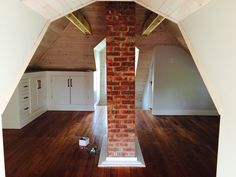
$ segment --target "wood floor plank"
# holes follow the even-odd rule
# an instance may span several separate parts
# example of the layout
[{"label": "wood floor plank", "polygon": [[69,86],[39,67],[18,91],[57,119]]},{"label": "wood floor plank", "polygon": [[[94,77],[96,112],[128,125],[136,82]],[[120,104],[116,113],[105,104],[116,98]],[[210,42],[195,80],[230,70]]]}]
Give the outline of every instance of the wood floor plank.
[{"label": "wood floor plank", "polygon": [[106,130],[106,114],[103,107],[99,107],[95,112],[49,111],[44,114],[28,125],[20,130],[3,130],[6,173],[6,177],[216,177],[216,172],[217,150],[218,142],[219,124],[220,118],[216,116],[209,117],[205,116],[152,116],[150,112],[138,110],[136,112],[136,130],[140,143],[146,165],[146,168],[98,168],[97,165],[99,159],[99,155],[90,155],[85,151],[80,149],[78,145],[78,137],[82,136],[86,136],[90,137],[90,142],[98,145],[99,149],[101,148],[102,140]]}]

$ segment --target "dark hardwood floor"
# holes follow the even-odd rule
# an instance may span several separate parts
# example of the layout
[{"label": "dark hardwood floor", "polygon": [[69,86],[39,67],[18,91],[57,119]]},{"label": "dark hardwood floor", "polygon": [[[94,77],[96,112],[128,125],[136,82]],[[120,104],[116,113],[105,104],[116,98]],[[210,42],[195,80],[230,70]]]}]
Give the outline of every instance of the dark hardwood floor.
[{"label": "dark hardwood floor", "polygon": [[137,111],[137,132],[146,165],[146,168],[98,168],[97,166],[99,155],[90,155],[85,151],[80,149],[77,142],[78,136],[90,136],[90,141],[101,146],[103,134],[105,133],[105,116],[103,108],[98,108],[97,113],[89,112],[60,112],[53,111],[47,112],[21,130],[3,130],[5,155],[6,177],[216,177],[216,167],[219,125],[220,117],[188,116],[152,116],[149,111]]}]

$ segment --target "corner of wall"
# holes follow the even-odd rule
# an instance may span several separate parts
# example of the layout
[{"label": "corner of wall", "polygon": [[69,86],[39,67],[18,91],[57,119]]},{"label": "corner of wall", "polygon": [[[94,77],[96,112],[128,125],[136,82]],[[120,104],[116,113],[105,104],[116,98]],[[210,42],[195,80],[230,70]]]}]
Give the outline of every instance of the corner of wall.
[{"label": "corner of wall", "polygon": [[179,21],[178,26],[182,34],[187,45],[195,63],[204,82],[204,83],[209,91],[210,96],[211,96],[216,107],[220,115],[222,112],[222,108],[223,110],[221,103],[220,104],[220,99],[214,88],[214,87],[210,81],[207,75],[203,65],[200,61],[198,56],[192,44],[190,39],[187,34],[181,21],[180,23]]}]

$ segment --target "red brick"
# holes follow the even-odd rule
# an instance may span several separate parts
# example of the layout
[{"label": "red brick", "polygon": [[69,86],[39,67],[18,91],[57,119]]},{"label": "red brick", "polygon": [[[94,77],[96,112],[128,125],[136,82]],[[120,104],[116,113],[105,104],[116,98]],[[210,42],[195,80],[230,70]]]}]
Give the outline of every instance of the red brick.
[{"label": "red brick", "polygon": [[120,56],[120,52],[116,52],[114,51],[112,52],[107,52],[106,54],[109,56]]},{"label": "red brick", "polygon": [[128,90],[128,87],[126,86],[114,86],[113,89],[115,90],[117,90],[122,91],[120,90],[124,91],[122,90]]},{"label": "red brick", "polygon": [[116,128],[108,130],[111,132],[115,133],[120,132],[120,129],[116,127]]},{"label": "red brick", "polygon": [[128,106],[126,105],[115,105],[114,108],[119,110],[122,109],[128,109]]},{"label": "red brick", "polygon": [[114,57],[114,61],[128,61],[129,58],[125,57]]},{"label": "red brick", "polygon": [[123,52],[119,55],[122,56],[134,56],[135,54],[135,52],[130,51],[128,52]]},{"label": "red brick", "polygon": [[135,114],[135,111],[133,110],[122,110],[121,113],[124,114]]},{"label": "red brick", "polygon": [[123,99],[122,104],[130,104],[128,105],[133,104],[134,104],[134,100],[124,100]]},{"label": "red brick", "polygon": [[115,85],[119,85],[119,82],[115,82],[109,81],[108,80],[107,85],[113,85],[111,86]]},{"label": "red brick", "polygon": [[126,119],[127,117],[127,115],[123,115],[119,114],[114,116],[116,117],[114,118],[119,119]]},{"label": "red brick", "polygon": [[127,81],[127,77],[114,77],[114,80],[117,81]]},{"label": "red brick", "polygon": [[134,91],[121,91],[121,94],[124,95],[133,95],[134,93]]},{"label": "red brick", "polygon": [[[127,128],[127,127],[124,123],[123,125],[117,124],[116,126],[116,130],[119,130],[120,133],[120,129],[123,128]],[[124,132],[126,132],[125,130]]]},{"label": "red brick", "polygon": [[135,39],[134,41],[135,33],[135,5],[131,2],[110,2],[106,4],[105,21],[106,27],[107,65],[107,94],[108,116],[108,156],[134,156],[135,154],[135,117],[134,105],[135,95],[135,73],[134,69],[135,63]]},{"label": "red brick", "polygon": [[114,40],[117,41],[125,41],[127,39],[124,37],[114,37]]}]

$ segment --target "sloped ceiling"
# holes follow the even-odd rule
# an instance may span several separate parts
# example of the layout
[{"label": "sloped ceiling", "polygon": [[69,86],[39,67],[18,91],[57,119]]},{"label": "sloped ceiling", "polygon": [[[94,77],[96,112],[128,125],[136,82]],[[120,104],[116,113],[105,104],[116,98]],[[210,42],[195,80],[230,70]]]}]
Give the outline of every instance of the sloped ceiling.
[{"label": "sloped ceiling", "polygon": [[135,92],[135,102],[136,108],[141,108],[142,106],[142,100],[144,88],[148,77],[149,69],[151,63],[152,57],[153,48],[158,45],[176,45],[183,48],[185,47],[181,45],[177,39],[178,33],[173,33],[169,31],[168,30],[168,26],[173,25],[173,29],[178,29],[178,27],[174,22],[173,24],[168,20],[164,20],[151,34],[147,36],[143,36],[141,35],[143,23],[152,12],[143,7],[139,5],[136,5],[136,45],[139,49],[140,50],[137,70],[135,81],[136,88]]},{"label": "sloped ceiling", "polygon": [[[92,31],[92,35],[85,35],[64,17],[61,18],[51,23],[43,39],[35,53],[26,71],[43,70],[74,70],[78,71],[83,70],[96,70],[95,65],[93,49],[101,40],[105,38],[105,26],[104,22],[105,14],[105,2],[96,2],[79,10],[85,16],[87,20],[91,25]],[[182,47],[187,47],[180,42],[179,38],[181,38],[181,33],[176,32],[178,28],[176,24],[166,20],[156,29],[148,36],[142,36],[141,33],[143,24],[151,12],[145,8],[137,4],[136,5],[136,44],[140,51],[140,62],[142,61],[142,57],[148,52],[146,51],[151,52],[153,47],[159,44],[170,44],[179,45]]]},{"label": "sloped ceiling", "polygon": [[[86,36],[67,19],[63,17],[53,22],[50,26],[37,50],[30,63],[27,69],[28,71],[35,70],[95,70],[95,66],[93,49],[105,36],[104,13],[104,4],[101,2],[91,5],[87,6],[79,11],[86,17],[86,19],[91,25],[92,31],[92,35]],[[55,31],[63,22],[62,28],[56,32],[52,33],[51,31]]]},{"label": "sloped ceiling", "polygon": [[166,28],[169,33],[171,33],[171,35],[175,37],[175,38],[178,42],[181,47],[190,54],[190,52],[186,43],[184,39],[178,26],[174,23],[170,21],[166,21]]},{"label": "sloped ceiling", "polygon": [[69,22],[66,18],[62,18],[54,22],[52,22],[47,31],[45,35],[37,49],[28,67],[32,69],[35,68],[41,69],[37,67],[40,66],[41,61],[45,58],[46,55],[48,50],[53,47],[55,43],[62,34],[67,26],[68,26]]},{"label": "sloped ceiling", "polygon": [[[210,2],[210,0],[132,0],[135,2],[141,4],[141,5],[149,8],[157,13],[158,13],[173,21],[178,22],[182,20],[199,9],[203,6]],[[54,20],[59,18],[71,12],[86,6],[87,5],[97,1],[97,0],[22,0],[22,2],[43,16],[48,19]],[[131,1],[129,0],[122,0],[125,1]]]}]

